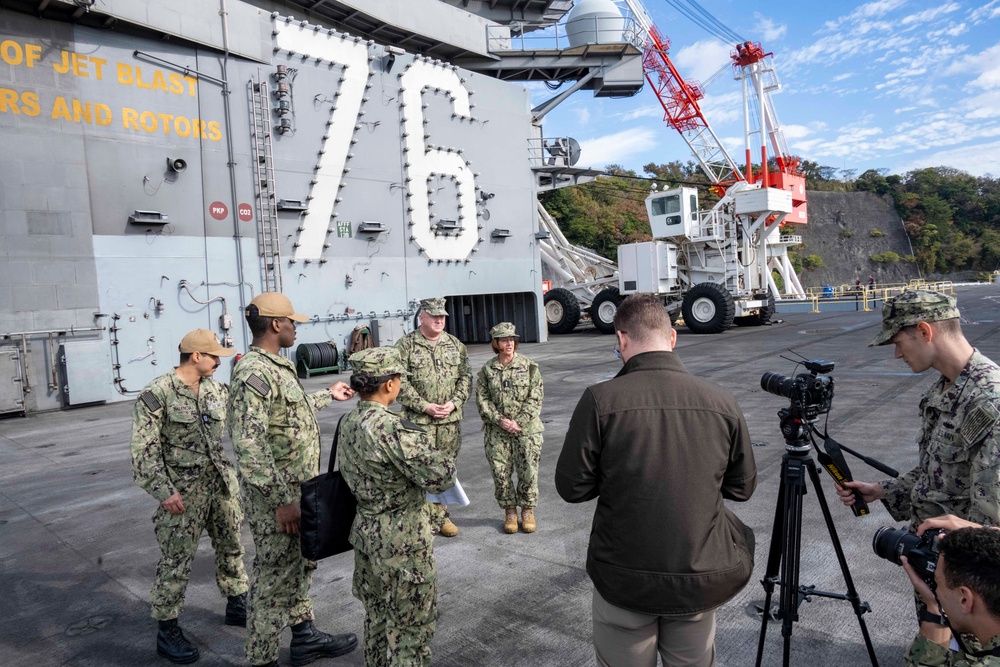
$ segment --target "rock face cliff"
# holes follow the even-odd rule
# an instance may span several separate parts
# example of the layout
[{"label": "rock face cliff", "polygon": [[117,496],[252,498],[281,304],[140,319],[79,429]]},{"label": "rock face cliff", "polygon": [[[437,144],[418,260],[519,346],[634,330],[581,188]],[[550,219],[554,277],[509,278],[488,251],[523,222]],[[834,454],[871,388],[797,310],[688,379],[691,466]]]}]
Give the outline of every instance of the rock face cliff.
[{"label": "rock face cliff", "polygon": [[892,251],[902,258],[912,253],[902,222],[889,195],[881,196],[868,192],[837,192],[809,191],[807,195],[809,224],[795,227],[795,233],[801,234],[804,243],[797,251],[800,258],[816,254],[823,260],[823,267],[811,270],[803,269],[799,275],[804,287],[810,286],[852,284],[858,279],[867,284],[869,276],[873,276],[877,284],[904,283],[919,276],[916,266],[901,259],[896,262],[880,262],[872,260],[871,256]]}]

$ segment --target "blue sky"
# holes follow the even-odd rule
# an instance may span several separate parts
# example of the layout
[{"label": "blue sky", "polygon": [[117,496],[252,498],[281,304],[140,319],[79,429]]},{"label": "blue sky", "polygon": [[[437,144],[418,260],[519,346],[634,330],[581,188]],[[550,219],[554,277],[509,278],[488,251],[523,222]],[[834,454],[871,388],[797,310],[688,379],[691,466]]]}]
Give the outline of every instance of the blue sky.
[{"label": "blue sky", "polygon": [[[733,31],[771,51],[783,89],[772,97],[792,153],[837,169],[885,168],[896,174],[922,167],[945,165],[974,174],[1000,176],[1000,0],[877,0],[872,2],[797,0],[775,0],[765,3],[730,0],[699,0],[702,6]],[[597,99],[588,91],[577,92],[544,119],[545,136],[572,136],[584,149],[578,166],[602,167],[614,163],[641,172],[643,164],[690,160],[688,148],[676,132],[663,123],[660,104],[648,85],[629,99]],[[684,78],[704,82],[728,62],[731,45],[721,42],[662,0],[643,0],[647,10],[662,34],[671,40],[670,55]],[[742,114],[739,84],[727,73],[708,87],[702,105],[707,119],[739,165],[743,157]],[[553,94],[539,85],[531,88],[535,105]]]}]

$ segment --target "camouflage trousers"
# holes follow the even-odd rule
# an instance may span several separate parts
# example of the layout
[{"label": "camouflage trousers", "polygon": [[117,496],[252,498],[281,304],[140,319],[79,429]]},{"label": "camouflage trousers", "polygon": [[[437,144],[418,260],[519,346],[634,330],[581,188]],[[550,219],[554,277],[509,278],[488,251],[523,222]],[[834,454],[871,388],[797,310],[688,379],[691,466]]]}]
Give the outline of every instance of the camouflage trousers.
[{"label": "camouflage trousers", "polygon": [[236,490],[235,479],[230,487],[215,469],[208,470],[188,489],[179,490],[186,510],[180,515],[168,513],[161,504],[153,516],[154,529],[161,553],[151,594],[151,616],[158,620],[176,619],[182,610],[192,564],[203,532],[208,532],[215,554],[215,570],[218,589],[226,596],[238,595],[247,591],[248,583],[243,561],[244,552],[240,539],[243,516],[238,495],[230,494],[229,489]]},{"label": "camouflage trousers", "polygon": [[427,433],[428,437],[437,449],[447,453],[452,460],[456,460],[461,447],[461,421],[446,423],[419,424]]},{"label": "camouflage trousers", "polygon": [[[495,488],[495,497],[501,508],[512,507],[533,508],[537,506],[538,498],[538,471],[543,438],[543,434],[527,435],[515,435],[498,428],[487,426],[484,433],[484,441],[486,456],[490,464]],[[515,472],[517,476],[516,489],[512,478]]]},{"label": "camouflage trousers", "polygon": [[413,554],[385,561],[365,554],[355,548],[355,566],[352,594],[363,603],[366,614],[364,624],[364,667],[424,667],[430,665],[430,645],[435,629],[436,607],[436,571],[431,547]]},{"label": "camouflage trousers", "polygon": [[[461,421],[440,424],[419,424],[425,430],[430,440],[438,450],[446,452],[452,460],[456,462],[461,446]],[[440,528],[450,516],[447,510],[444,506],[436,504],[430,508],[431,518],[431,523],[435,528]]]},{"label": "camouflage trousers", "polygon": [[301,554],[299,535],[290,535],[280,531],[273,511],[268,508],[252,489],[247,494],[247,513],[256,549],[250,580],[246,649],[246,656],[251,665],[265,664],[278,659],[280,637],[284,628],[314,618],[309,592],[316,563],[305,559]]}]

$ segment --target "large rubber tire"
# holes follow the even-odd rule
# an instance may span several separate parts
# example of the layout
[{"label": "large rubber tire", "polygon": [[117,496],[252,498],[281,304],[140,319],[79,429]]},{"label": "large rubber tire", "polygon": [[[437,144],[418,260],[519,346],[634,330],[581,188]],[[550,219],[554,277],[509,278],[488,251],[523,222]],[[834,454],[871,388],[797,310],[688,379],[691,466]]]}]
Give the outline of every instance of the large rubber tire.
[{"label": "large rubber tire", "polygon": [[590,308],[591,319],[596,329],[603,334],[613,334],[615,330],[613,320],[618,308],[623,300],[617,287],[612,286],[604,289],[595,297]]},{"label": "large rubber tire", "polygon": [[723,332],[733,324],[735,311],[734,301],[731,294],[720,284],[706,282],[694,286],[684,297],[682,308],[684,322],[693,333],[700,334],[714,334]]},{"label": "large rubber tire", "polygon": [[570,333],[575,328],[579,321],[581,312],[579,303],[574,295],[564,288],[557,288],[547,291],[544,297],[545,311],[548,326],[548,331],[553,334],[561,334]]},{"label": "large rubber tire", "polygon": [[772,292],[768,291],[768,295],[766,301],[765,306],[760,309],[758,314],[734,318],[734,323],[738,326],[762,326],[768,323],[776,310],[775,298]]}]

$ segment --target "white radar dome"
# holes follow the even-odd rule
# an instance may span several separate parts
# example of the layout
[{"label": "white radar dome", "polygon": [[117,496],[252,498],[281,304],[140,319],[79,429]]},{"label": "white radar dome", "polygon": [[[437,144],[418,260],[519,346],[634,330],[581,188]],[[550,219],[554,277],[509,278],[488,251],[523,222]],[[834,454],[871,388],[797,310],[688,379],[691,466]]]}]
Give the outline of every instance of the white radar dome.
[{"label": "white radar dome", "polygon": [[575,47],[591,44],[609,44],[621,42],[624,25],[624,19],[620,10],[612,0],[576,0],[566,19],[566,34],[571,47]]}]

